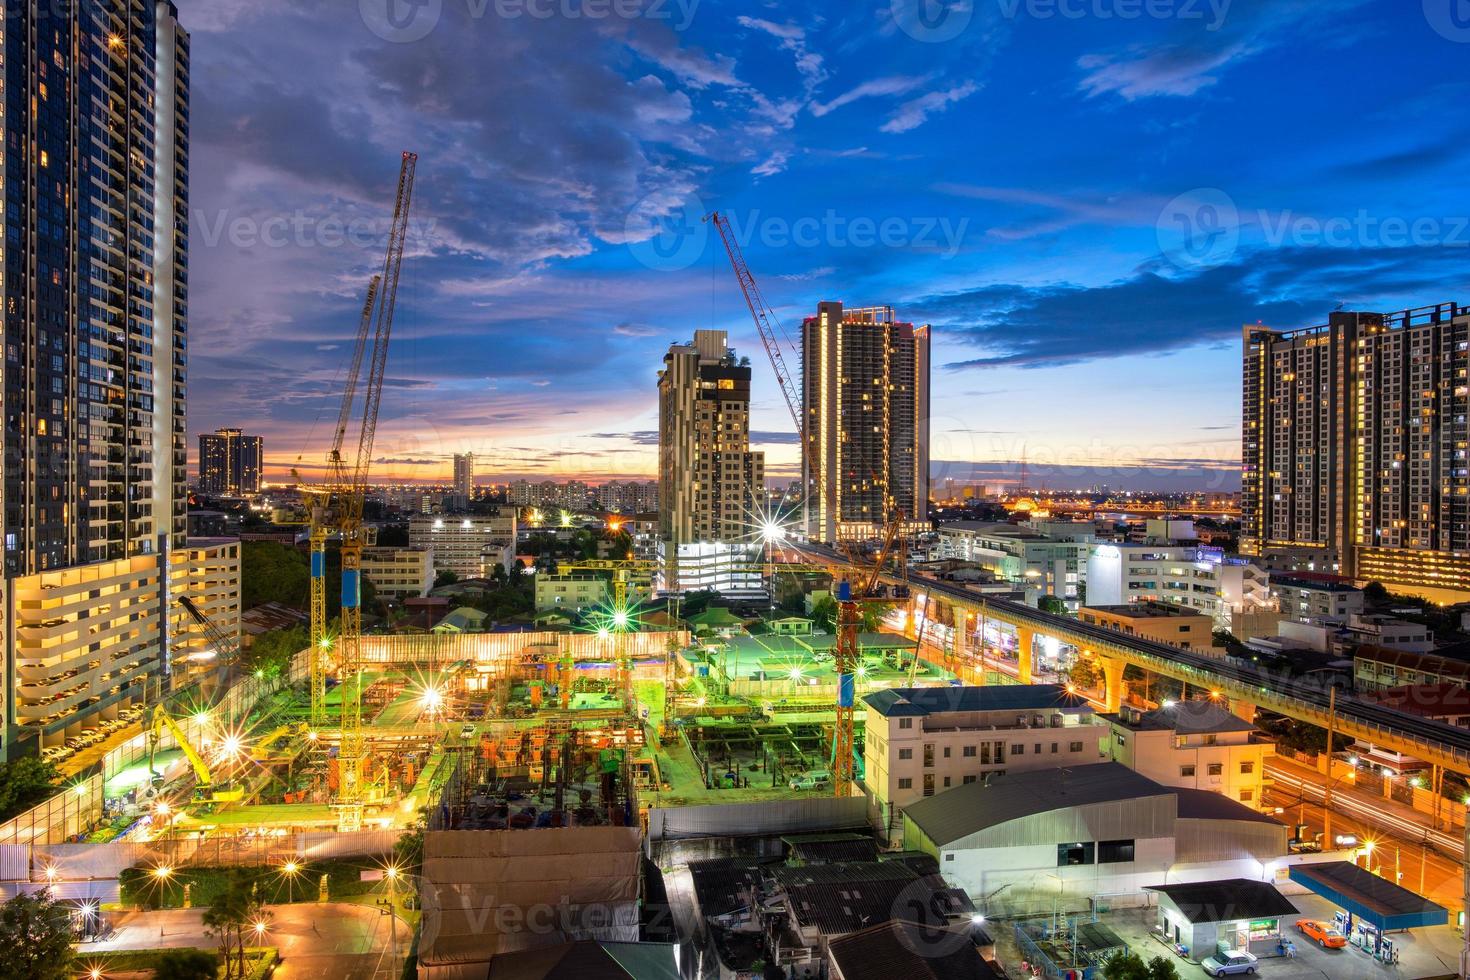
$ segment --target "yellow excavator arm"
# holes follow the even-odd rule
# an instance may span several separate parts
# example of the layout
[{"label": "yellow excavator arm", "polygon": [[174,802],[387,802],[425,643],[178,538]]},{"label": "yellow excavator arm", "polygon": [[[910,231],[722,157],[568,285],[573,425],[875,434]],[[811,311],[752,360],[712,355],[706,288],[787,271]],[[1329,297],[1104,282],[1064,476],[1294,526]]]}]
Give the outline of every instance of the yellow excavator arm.
[{"label": "yellow excavator arm", "polygon": [[242,790],[216,790],[213,785],[212,773],[204,759],[192,745],[182,729],[161,704],[153,711],[152,732],[155,743],[162,733],[163,729],[167,728],[190,763],[196,775],[197,784],[196,789],[199,796],[207,796],[211,801],[224,802],[239,800],[244,795]]}]

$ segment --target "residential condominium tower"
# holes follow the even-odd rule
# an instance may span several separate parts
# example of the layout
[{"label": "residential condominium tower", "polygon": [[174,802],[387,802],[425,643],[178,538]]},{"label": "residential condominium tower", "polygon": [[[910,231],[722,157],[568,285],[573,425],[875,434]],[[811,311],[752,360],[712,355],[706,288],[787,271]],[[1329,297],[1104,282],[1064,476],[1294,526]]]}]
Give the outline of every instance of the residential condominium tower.
[{"label": "residential condominium tower", "polygon": [[258,436],[246,436],[238,429],[218,429],[214,433],[199,435],[199,489],[206,494],[229,496],[257,493],[260,489],[263,464],[263,439]]},{"label": "residential condominium tower", "polygon": [[892,307],[844,309],[842,302],[819,302],[817,314],[804,320],[802,332],[802,398],[807,433],[804,460],[806,530],[813,540],[831,544],[841,539],[878,537],[886,521],[901,515],[908,527],[927,526],[929,462],[928,451],[930,328],[897,321]]},{"label": "residential condominium tower", "polygon": [[455,493],[467,500],[473,496],[475,480],[474,465],[474,454],[453,454],[453,476]]},{"label": "residential condominium tower", "polygon": [[170,652],[170,565],[185,561],[187,453],[185,421],[188,230],[189,41],[172,3],[138,0],[79,3],[14,0],[0,26],[3,56],[4,144],[0,175],[5,200],[3,265],[5,473],[0,513],[4,523],[6,638],[5,755],[11,754],[19,724],[48,744],[139,693],[142,682],[166,669]]},{"label": "residential condominium tower", "polygon": [[1467,416],[1470,412],[1470,308],[1445,303],[1392,314],[1335,312],[1323,326],[1283,331],[1257,326],[1244,327],[1242,551],[1252,554],[1306,553],[1352,576],[1442,601],[1470,600],[1470,461],[1467,457]]},{"label": "residential condominium tower", "polygon": [[[704,572],[713,557],[720,564],[727,546],[744,546],[752,542],[753,513],[764,492],[764,454],[749,450],[751,375],[748,359],[737,358],[722,330],[696,330],[692,342],[669,347],[659,379],[660,422],[658,503],[661,540],[666,556],[664,588],[679,588],[677,562],[672,559],[681,550],[693,561],[693,549],[703,549],[698,558]],[[700,584],[718,588],[720,584],[702,578]]]}]

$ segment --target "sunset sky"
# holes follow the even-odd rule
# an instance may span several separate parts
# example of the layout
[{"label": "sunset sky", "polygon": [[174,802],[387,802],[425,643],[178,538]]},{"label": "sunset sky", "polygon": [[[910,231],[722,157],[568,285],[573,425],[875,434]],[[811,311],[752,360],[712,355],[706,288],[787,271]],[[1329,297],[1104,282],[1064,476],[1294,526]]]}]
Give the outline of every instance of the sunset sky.
[{"label": "sunset sky", "polygon": [[178,0],[193,39],[190,436],[229,424],[264,436],[272,476],[322,460],[367,279],[379,262],[401,150],[421,154],[374,477],[447,480],[453,452],[475,451],[483,478],[650,477],[656,468],[656,373],[667,345],[705,327],[724,329],[755,365],[755,427],[775,483],[794,475],[797,439],[722,248],[700,215],[728,212],[755,276],[789,332],[824,299],[895,307],[901,319],[934,325],[932,453],[936,479],[1014,479],[1023,454],[1037,483],[1229,490],[1238,486],[1240,325],[1310,326],[1338,307],[1391,310],[1470,297],[1469,31],[1420,1],[1156,0],[1163,17],[1123,18],[1129,0],[1046,2],[960,0],[920,18],[908,0],[787,4],[544,0]]}]

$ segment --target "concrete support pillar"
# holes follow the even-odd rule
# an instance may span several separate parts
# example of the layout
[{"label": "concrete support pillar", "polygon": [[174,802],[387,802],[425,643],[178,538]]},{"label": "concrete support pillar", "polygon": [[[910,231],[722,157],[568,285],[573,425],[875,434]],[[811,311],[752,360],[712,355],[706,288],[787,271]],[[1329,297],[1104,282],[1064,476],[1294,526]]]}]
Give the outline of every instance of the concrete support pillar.
[{"label": "concrete support pillar", "polygon": [[1104,698],[1106,710],[1110,712],[1118,712],[1124,699],[1125,687],[1123,676],[1126,664],[1122,659],[1099,657],[1099,662],[1104,678]]},{"label": "concrete support pillar", "polygon": [[1032,683],[1033,669],[1033,654],[1035,639],[1035,631],[1025,627],[1017,627],[1018,682],[1026,686]]},{"label": "concrete support pillar", "polygon": [[1254,722],[1257,710],[1257,706],[1253,703],[1237,699],[1232,699],[1231,704],[1231,710],[1236,716],[1249,723],[1254,724]]},{"label": "concrete support pillar", "polygon": [[[915,613],[924,607],[924,603],[914,597],[912,591],[906,602],[906,615],[904,619],[904,636],[908,639],[917,640],[917,630]],[[928,603],[932,610],[933,601],[931,596]]]}]

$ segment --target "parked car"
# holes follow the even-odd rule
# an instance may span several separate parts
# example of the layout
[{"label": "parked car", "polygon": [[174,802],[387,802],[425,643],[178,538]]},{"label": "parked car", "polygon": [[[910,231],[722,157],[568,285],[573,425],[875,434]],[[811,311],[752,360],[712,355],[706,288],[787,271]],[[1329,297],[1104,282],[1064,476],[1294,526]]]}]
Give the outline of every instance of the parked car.
[{"label": "parked car", "polygon": [[1313,940],[1320,946],[1327,949],[1345,948],[1347,944],[1347,938],[1333,926],[1324,921],[1303,919],[1296,922],[1296,928],[1305,936]]},{"label": "parked car", "polygon": [[58,761],[71,753],[70,751],[61,746],[51,746],[42,750],[41,757],[44,761]]},{"label": "parked car", "polygon": [[806,772],[791,778],[789,782],[789,788],[794,790],[811,789],[822,789],[829,788],[832,784],[831,774],[824,770],[815,770]]},{"label": "parked car", "polygon": [[1228,949],[1202,960],[1201,966],[1208,975],[1215,977],[1238,974],[1254,975],[1257,967],[1257,957],[1249,952]]}]

